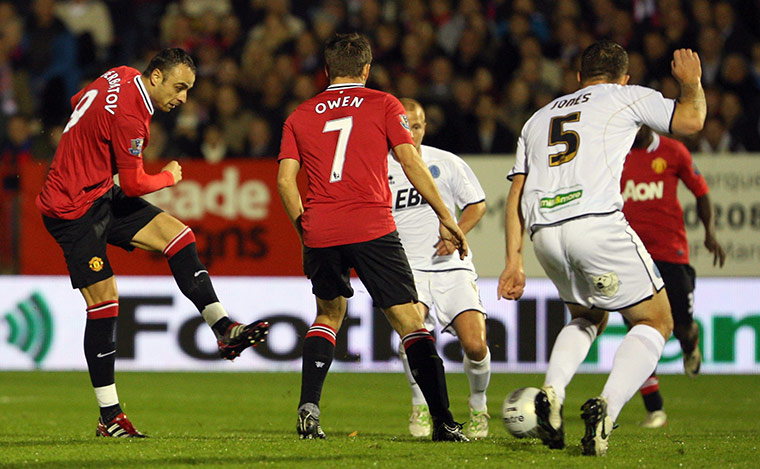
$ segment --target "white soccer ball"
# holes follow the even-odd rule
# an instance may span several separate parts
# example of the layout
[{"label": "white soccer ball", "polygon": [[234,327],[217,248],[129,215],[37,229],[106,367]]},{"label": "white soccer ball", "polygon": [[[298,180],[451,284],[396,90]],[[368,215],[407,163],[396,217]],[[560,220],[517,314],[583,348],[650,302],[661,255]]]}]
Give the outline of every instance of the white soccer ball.
[{"label": "white soccer ball", "polygon": [[514,391],[505,398],[502,409],[502,415],[505,427],[509,433],[518,438],[534,437],[538,437],[539,428],[535,408],[535,399],[540,389],[533,387],[524,387]]}]

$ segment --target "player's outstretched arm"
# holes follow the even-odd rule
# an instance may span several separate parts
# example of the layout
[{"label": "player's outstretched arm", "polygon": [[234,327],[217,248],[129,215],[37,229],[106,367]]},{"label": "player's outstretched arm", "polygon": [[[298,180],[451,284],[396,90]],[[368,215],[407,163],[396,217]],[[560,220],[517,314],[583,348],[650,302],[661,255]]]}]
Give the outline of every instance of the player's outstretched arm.
[{"label": "player's outstretched arm", "polygon": [[671,125],[671,129],[674,134],[689,135],[699,132],[703,127],[706,116],[706,103],[704,91],[701,84],[701,64],[698,54],[690,49],[676,49],[673,54],[673,59],[671,63],[672,73],[675,79],[679,82],[681,89],[681,94],[677,101]]},{"label": "player's outstretched arm", "polygon": [[419,193],[428,203],[435,212],[441,223],[440,231],[441,239],[452,242],[457,248],[462,259],[467,256],[468,248],[466,238],[453,216],[448,210],[441,197],[433,178],[413,144],[404,143],[393,147],[393,154],[401,165],[404,172],[408,179]]},{"label": "player's outstretched arm", "polygon": [[118,168],[120,186],[125,194],[129,197],[138,197],[177,184],[182,178],[182,172],[181,167],[177,161],[171,161],[157,175],[150,175],[145,172],[141,162],[134,168]]},{"label": "player's outstretched arm", "polygon": [[517,174],[513,178],[505,209],[505,231],[506,251],[505,268],[499,278],[498,291],[498,298],[518,300],[523,294],[526,281],[523,264],[522,250],[524,227],[525,223],[520,206],[525,180],[525,174]]},{"label": "player's outstretched arm", "polygon": [[726,257],[726,253],[718,241],[715,232],[715,228],[713,214],[713,207],[708,194],[702,196],[697,198],[696,202],[698,215],[705,229],[705,236],[704,245],[714,256],[713,266],[718,265],[722,268],[724,265]]},{"label": "player's outstretched arm", "polygon": [[299,189],[297,183],[297,175],[300,169],[300,164],[297,160],[289,158],[285,158],[280,161],[277,180],[278,184],[278,189],[284,208],[301,240],[303,241],[301,222],[301,216],[304,211]]}]

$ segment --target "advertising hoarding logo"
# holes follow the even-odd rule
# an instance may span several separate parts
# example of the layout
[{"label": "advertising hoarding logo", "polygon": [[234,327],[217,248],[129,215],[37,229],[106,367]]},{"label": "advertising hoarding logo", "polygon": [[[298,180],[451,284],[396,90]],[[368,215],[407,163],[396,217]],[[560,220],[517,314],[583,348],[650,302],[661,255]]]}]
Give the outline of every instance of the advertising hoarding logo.
[{"label": "advertising hoarding logo", "polygon": [[47,354],[52,343],[54,327],[52,315],[47,304],[41,294],[34,292],[29,299],[19,302],[14,310],[4,313],[4,319],[9,327],[8,343],[14,345],[27,355],[31,356],[37,366],[41,365]]}]

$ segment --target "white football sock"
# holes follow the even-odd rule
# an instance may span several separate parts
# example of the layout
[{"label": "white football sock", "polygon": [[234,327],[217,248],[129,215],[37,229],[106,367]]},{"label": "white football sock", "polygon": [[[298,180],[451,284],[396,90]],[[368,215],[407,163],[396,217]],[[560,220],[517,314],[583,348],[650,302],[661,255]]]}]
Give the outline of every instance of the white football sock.
[{"label": "white football sock", "polygon": [[115,384],[112,384],[100,387],[95,387],[94,389],[96,397],[99,407],[107,407],[119,404],[119,402]]},{"label": "white football sock", "polygon": [[490,351],[487,347],[487,352],[485,356],[482,360],[476,362],[472,361],[465,355],[463,361],[464,371],[468,378],[470,386],[470,391],[469,404],[472,409],[476,411],[482,411],[486,409],[487,401],[486,390],[490,381],[490,362],[491,356]]},{"label": "white football sock", "polygon": [[404,369],[412,394],[412,405],[427,405],[425,398],[418,384],[412,375],[403,343],[399,344],[399,356],[402,362]]},{"label": "white football sock", "polygon": [[201,314],[207,324],[211,327],[222,318],[228,316],[226,311],[223,307],[220,302],[216,302],[206,305],[201,313]]},{"label": "white football sock", "polygon": [[654,370],[660,358],[665,342],[664,337],[653,327],[641,324],[633,327],[625,336],[615,354],[612,369],[601,395],[607,400],[607,412],[614,422],[625,404],[637,391]]},{"label": "white football sock", "polygon": [[555,341],[551,354],[543,386],[553,386],[560,403],[564,402],[565,396],[565,389],[588,353],[593,342],[597,335],[597,327],[590,321],[584,318],[575,318],[562,328]]}]

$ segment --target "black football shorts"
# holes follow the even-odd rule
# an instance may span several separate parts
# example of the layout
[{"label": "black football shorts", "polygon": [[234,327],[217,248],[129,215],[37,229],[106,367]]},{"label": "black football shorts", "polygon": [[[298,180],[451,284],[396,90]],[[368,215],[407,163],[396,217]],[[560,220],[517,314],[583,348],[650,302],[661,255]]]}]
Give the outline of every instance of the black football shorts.
[{"label": "black football shorts", "polygon": [[374,306],[384,308],[417,301],[417,295],[413,275],[397,232],[393,231],[389,234],[376,239],[364,242],[323,248],[304,247],[304,272],[312,283],[312,291],[319,299],[332,300],[339,296],[350,298],[354,292],[350,283],[350,268],[354,269],[373,300]]},{"label": "black football shorts", "polygon": [[139,197],[127,197],[118,186],[114,186],[96,201],[82,217],[72,220],[53,218],[43,215],[43,222],[47,230],[55,239],[63,251],[73,287],[78,289],[86,287],[113,276],[113,271],[108,259],[106,249],[107,244],[115,245],[129,251],[135,249],[130,243],[136,233],[150,222],[162,210]]}]

